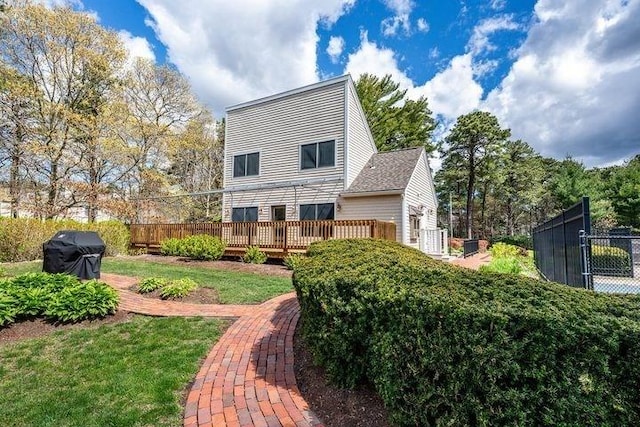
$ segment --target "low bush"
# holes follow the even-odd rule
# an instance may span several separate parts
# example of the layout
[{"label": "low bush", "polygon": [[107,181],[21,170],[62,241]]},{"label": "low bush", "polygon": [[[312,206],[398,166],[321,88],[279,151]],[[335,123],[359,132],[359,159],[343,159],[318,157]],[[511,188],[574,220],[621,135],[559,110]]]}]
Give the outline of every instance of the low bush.
[{"label": "low bush", "polygon": [[495,245],[497,243],[503,243],[524,248],[528,250],[533,250],[533,242],[531,237],[527,235],[516,235],[512,236],[506,235],[504,236],[493,236],[490,241],[491,245]]},{"label": "low bush", "polygon": [[197,260],[217,260],[221,258],[224,253],[226,244],[218,237],[203,234],[190,236],[180,239],[167,239],[161,242],[161,251],[162,255],[181,256]]},{"label": "low bush", "polygon": [[34,273],[28,273],[0,282],[0,325],[9,323],[19,318],[26,318],[45,315],[55,320],[66,322],[71,321],[78,321],[90,318],[102,317],[115,312],[118,304],[118,297],[117,292],[107,285],[97,281],[82,282],[75,277],[62,274]]},{"label": "low bush", "polygon": [[51,238],[57,231],[66,230],[97,231],[106,244],[106,255],[111,256],[126,253],[130,242],[130,234],[128,229],[123,223],[116,221],[107,221],[87,224],[69,220],[48,220],[44,221],[30,218],[0,218],[0,262],[7,262],[30,261],[42,258],[42,244]]},{"label": "low bush", "polygon": [[1,286],[0,289],[0,327],[4,326],[11,323],[15,321],[16,316],[18,315],[17,304],[13,296],[5,292]]},{"label": "low bush", "polygon": [[142,280],[138,285],[138,293],[149,293],[161,288],[167,284],[167,280],[160,278],[155,278],[147,278]]},{"label": "low bush", "polygon": [[81,320],[98,318],[115,313],[118,305],[118,294],[114,289],[107,285],[96,280],[89,280],[91,281],[81,282],[74,286],[66,287],[52,297],[44,314],[53,319],[64,322],[76,322]]},{"label": "low bush", "polygon": [[284,265],[286,266],[288,270],[295,270],[296,266],[300,264],[301,260],[305,258],[303,255],[297,254],[292,254],[287,256],[286,256],[283,261]]},{"label": "low bush", "polygon": [[161,243],[160,249],[161,255],[170,256],[182,256],[183,250],[183,239],[174,238],[164,239]]},{"label": "low bush", "polygon": [[490,263],[485,265],[480,266],[480,271],[487,272],[491,272],[507,274],[520,274],[522,270],[521,264],[518,258],[512,257],[501,257],[492,259]]},{"label": "low bush", "polygon": [[242,260],[246,263],[260,264],[264,264],[267,260],[267,255],[263,252],[262,252],[258,246],[250,246],[246,248],[245,253]]},{"label": "low bush", "polygon": [[182,298],[186,296],[190,293],[198,288],[198,284],[190,278],[184,278],[171,281],[162,286],[160,293],[160,297],[163,299],[177,299]]},{"label": "low bush", "polygon": [[596,425],[619,426],[640,425],[640,371],[637,361],[640,356],[640,297],[606,295],[518,276],[490,274],[468,270],[432,260],[416,250],[391,242],[368,240],[332,240],[313,244],[294,272],[294,282],[302,313],[303,334],[317,361],[324,365],[331,379],[341,384],[352,386],[364,380],[373,383],[389,411],[391,422],[400,426],[489,425]]},{"label": "low bush", "polygon": [[591,245],[591,257],[593,274],[599,275],[616,276],[627,276],[631,275],[632,269],[632,260],[630,254],[623,249],[616,247],[596,245]]},{"label": "low bush", "polygon": [[519,247],[512,245],[504,243],[495,243],[489,250],[489,251],[493,258],[514,258],[518,257],[521,253]]}]

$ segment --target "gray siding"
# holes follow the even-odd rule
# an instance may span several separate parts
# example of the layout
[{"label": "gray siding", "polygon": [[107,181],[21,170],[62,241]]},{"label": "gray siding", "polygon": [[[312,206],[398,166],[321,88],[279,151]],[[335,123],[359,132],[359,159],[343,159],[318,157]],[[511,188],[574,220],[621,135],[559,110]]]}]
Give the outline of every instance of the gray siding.
[{"label": "gray siding", "polygon": [[222,217],[223,222],[231,221],[231,209],[234,207],[258,207],[258,221],[271,221],[271,206],[286,205],[286,220],[299,220],[299,204],[306,204],[334,203],[342,190],[343,182],[336,182],[330,183],[311,185],[300,188],[287,187],[270,189],[265,189],[257,191],[242,191],[225,194]]},{"label": "gray siding", "polygon": [[347,160],[345,189],[350,186],[372,155],[377,151],[363,112],[354,87],[348,84],[348,88],[347,141]]},{"label": "gray siding", "polygon": [[351,219],[375,219],[383,221],[392,222],[396,224],[396,240],[402,243],[402,201],[400,195],[382,195],[380,196],[371,196],[357,197],[341,198],[339,202],[341,206],[340,212],[336,212],[336,219],[344,220]]},{"label": "gray siding", "polygon": [[[343,163],[345,85],[343,81],[336,84],[231,111],[227,115],[227,128],[225,154],[225,187],[229,187],[258,182],[262,183],[288,181],[293,179],[342,177]],[[299,153],[301,144],[326,141],[336,140],[336,161],[334,167],[300,170],[300,160]],[[260,176],[233,178],[233,155],[260,151]]]},{"label": "gray siding", "polygon": [[[344,146],[346,81],[339,81],[333,84],[324,86],[241,108],[230,110],[227,115],[224,173],[224,187],[280,183],[285,184],[293,180],[344,179]],[[223,221],[230,221],[229,208],[243,206],[270,206],[276,204],[296,205],[296,195],[299,200],[323,200],[316,203],[333,202],[340,190],[344,189],[344,183],[340,181],[339,190],[334,190],[335,184],[330,184],[332,190],[320,197],[316,186],[297,188],[296,193],[292,188],[223,194]],[[304,170],[300,170],[300,145],[322,141],[335,140],[335,166]],[[235,155],[260,151],[260,176],[254,176],[233,178],[233,160]],[[260,220],[267,220],[271,213],[265,210]],[[289,216],[289,208],[287,219],[298,219]]]}]

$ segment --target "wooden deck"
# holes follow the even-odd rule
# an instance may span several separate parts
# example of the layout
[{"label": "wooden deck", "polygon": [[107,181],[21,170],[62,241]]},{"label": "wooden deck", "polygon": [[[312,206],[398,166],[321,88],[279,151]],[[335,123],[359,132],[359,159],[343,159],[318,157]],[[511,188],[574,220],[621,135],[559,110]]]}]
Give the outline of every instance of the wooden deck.
[{"label": "wooden deck", "polygon": [[396,240],[396,229],[394,223],[372,220],[323,220],[319,221],[297,221],[226,223],[155,224],[131,224],[131,247],[145,248],[150,252],[157,252],[163,240],[171,238],[182,238],[190,235],[205,234],[219,237],[227,243],[225,254],[229,256],[242,255],[248,246],[257,246],[271,258],[282,258],[291,253],[303,253],[311,243],[322,240],[349,238],[377,238],[391,240]]}]

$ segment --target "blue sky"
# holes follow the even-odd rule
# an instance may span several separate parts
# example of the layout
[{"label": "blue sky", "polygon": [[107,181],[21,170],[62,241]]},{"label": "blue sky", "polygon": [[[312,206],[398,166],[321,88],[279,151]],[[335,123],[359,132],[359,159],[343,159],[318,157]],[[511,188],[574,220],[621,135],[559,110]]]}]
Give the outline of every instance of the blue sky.
[{"label": "blue sky", "polygon": [[75,6],[95,14],[101,24],[118,31],[133,55],[147,56],[161,63],[170,63],[187,76],[200,99],[218,117],[223,117],[224,107],[350,72],[355,80],[360,73],[391,74],[412,99],[424,95],[441,124],[437,136],[445,135],[459,115],[478,109],[490,111],[518,138],[525,140],[545,156],[560,158],[570,155],[593,167],[620,162],[640,152],[640,27],[640,0],[446,0],[185,0],[74,0]]}]

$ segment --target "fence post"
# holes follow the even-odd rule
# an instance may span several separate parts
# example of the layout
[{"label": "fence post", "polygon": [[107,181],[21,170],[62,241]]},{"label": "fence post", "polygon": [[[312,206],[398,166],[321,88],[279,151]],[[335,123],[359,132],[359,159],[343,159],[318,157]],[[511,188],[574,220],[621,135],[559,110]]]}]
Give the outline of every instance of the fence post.
[{"label": "fence post", "polygon": [[588,236],[584,230],[580,230],[579,233],[580,244],[581,254],[581,262],[583,282],[585,289],[593,290],[593,285],[592,278],[590,270],[588,252]]}]

